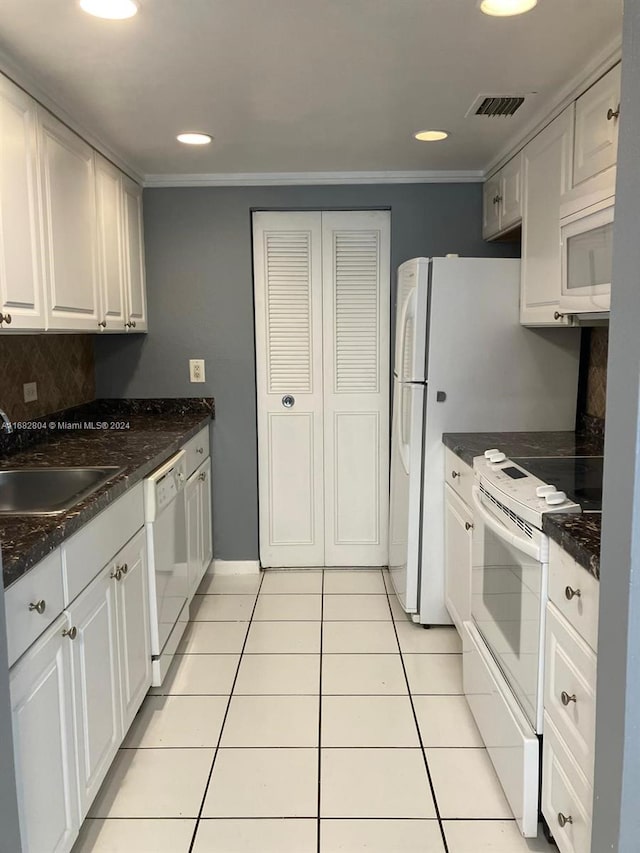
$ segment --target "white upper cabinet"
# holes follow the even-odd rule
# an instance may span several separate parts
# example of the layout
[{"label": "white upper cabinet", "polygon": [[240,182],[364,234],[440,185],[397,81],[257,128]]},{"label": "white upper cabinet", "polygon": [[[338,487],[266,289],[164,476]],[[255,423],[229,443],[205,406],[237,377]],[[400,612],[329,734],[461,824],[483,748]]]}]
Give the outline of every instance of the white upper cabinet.
[{"label": "white upper cabinet", "polygon": [[569,320],[558,311],[560,297],[561,281],[560,201],[571,185],[574,107],[573,103],[523,149],[523,171],[524,181],[521,282],[521,324],[539,326],[567,324]]},{"label": "white upper cabinet", "polygon": [[122,174],[122,188],[124,235],[123,239],[127,303],[125,327],[128,331],[147,331],[147,323],[144,248],[142,209],[142,188]]},{"label": "white upper cabinet", "polygon": [[125,281],[123,257],[122,199],[120,170],[104,158],[95,154],[98,260],[100,295],[100,316],[98,327],[106,331],[123,331],[125,319]]},{"label": "white upper cabinet", "polygon": [[615,165],[617,161],[618,134],[620,110],[621,67],[619,63],[589,89],[576,101],[573,185],[576,186]]},{"label": "white upper cabinet", "polygon": [[78,136],[48,112],[40,109],[40,150],[43,222],[45,231],[45,263],[48,312],[47,328],[59,330],[96,330],[100,311],[99,299],[96,227],[96,205],[93,149]]},{"label": "white upper cabinet", "polygon": [[43,330],[46,322],[43,295],[40,217],[38,198],[38,178],[36,104],[30,97],[0,74],[0,328],[4,330]]},{"label": "white upper cabinet", "polygon": [[487,180],[483,188],[483,238],[489,239],[507,231],[517,225],[522,218],[522,152],[520,152],[499,171]]}]

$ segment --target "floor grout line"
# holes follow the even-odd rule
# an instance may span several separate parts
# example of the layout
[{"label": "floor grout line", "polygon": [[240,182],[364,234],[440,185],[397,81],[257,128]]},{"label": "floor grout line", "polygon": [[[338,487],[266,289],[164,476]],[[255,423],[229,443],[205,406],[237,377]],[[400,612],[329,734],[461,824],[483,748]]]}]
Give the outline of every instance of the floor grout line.
[{"label": "floor grout line", "polygon": [[[437,801],[435,789],[428,762],[418,719],[413,699],[411,688],[406,669],[404,659],[396,626],[395,620],[393,621],[401,664],[406,682],[413,716],[423,757],[424,764],[436,814],[444,848],[444,853],[449,853],[448,845],[440,812]],[[393,616],[393,611],[391,607],[391,601],[388,590],[387,597],[389,607]]]},{"label": "floor grout line", "polygon": [[[323,645],[324,621],[321,618],[320,637],[319,666],[319,686],[318,719],[318,770],[317,785],[318,789],[317,798],[317,822],[316,853],[320,853],[321,843],[321,784],[322,762],[322,696]],[[321,617],[324,617],[324,589],[325,573],[323,569],[322,576],[322,586]]]},{"label": "floor grout line", "polygon": [[[187,853],[192,853],[196,839],[200,822],[213,772],[215,767],[215,763],[223,736],[224,728],[234,693],[235,686],[241,665],[244,651],[248,638],[252,620],[251,618],[248,623],[235,674],[221,726],[211,765],[205,786],[191,841]],[[261,587],[264,580],[264,574],[262,574],[252,612],[252,617],[257,605],[259,593]]]}]

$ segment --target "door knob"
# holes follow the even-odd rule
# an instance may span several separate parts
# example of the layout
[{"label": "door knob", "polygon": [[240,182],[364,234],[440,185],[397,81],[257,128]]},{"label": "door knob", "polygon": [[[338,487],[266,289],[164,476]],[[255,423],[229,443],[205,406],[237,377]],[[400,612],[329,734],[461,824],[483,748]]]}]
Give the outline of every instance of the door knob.
[{"label": "door knob", "polygon": [[286,408],[292,408],[295,403],[295,398],[291,395],[285,395],[282,399],[282,405]]}]

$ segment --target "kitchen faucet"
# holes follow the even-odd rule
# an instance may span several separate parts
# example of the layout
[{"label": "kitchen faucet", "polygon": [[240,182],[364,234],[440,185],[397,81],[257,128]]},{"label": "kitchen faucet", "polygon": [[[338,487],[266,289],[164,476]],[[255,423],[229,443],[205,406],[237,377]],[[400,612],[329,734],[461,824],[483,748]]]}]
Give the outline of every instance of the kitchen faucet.
[{"label": "kitchen faucet", "polygon": [[13,432],[13,427],[11,422],[8,416],[4,410],[0,408],[0,418],[2,419],[6,433],[9,434]]}]

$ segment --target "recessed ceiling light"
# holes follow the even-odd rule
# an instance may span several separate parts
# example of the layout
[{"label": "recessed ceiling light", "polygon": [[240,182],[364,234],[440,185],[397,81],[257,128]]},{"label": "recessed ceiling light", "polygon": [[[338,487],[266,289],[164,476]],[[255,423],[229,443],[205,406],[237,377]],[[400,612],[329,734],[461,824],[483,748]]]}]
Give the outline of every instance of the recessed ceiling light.
[{"label": "recessed ceiling light", "polygon": [[482,0],[479,4],[481,11],[488,15],[495,16],[513,16],[525,13],[532,10],[537,4],[539,0]]},{"label": "recessed ceiling light", "polygon": [[197,132],[185,132],[177,135],[177,140],[182,143],[192,145],[204,145],[208,144],[212,141],[212,137],[208,134]]},{"label": "recessed ceiling light", "polygon": [[415,132],[414,137],[420,141],[440,141],[446,139],[449,135],[448,131],[436,130],[423,130],[425,131]]},{"label": "recessed ceiling light", "polygon": [[134,0],[80,0],[80,7],[86,12],[94,16],[106,19],[119,20],[126,19],[134,16],[138,11],[138,3]]}]

